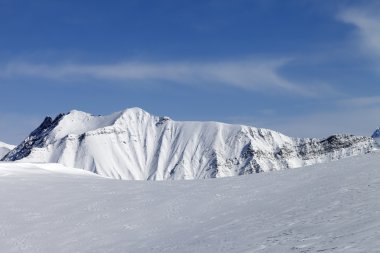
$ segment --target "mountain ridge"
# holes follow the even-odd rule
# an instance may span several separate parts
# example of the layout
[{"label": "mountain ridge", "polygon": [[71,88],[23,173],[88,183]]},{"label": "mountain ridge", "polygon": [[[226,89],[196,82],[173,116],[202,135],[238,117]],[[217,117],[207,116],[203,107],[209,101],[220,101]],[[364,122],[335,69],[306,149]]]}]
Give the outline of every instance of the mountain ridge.
[{"label": "mountain ridge", "polygon": [[118,112],[103,116],[95,116],[81,111],[73,110],[66,114],[60,114],[55,118],[47,117],[38,128],[31,133],[27,139],[2,159],[6,161],[41,162],[57,162],[69,167],[75,167],[94,172],[103,176],[121,179],[156,180],[173,179],[188,179],[233,176],[275,170],[299,167],[338,159],[354,155],[366,153],[375,149],[375,141],[371,138],[344,134],[331,136],[325,139],[307,138],[292,138],[272,130],[240,125],[235,125],[217,122],[175,121],[166,116],[154,116],[140,108],[135,107]]}]

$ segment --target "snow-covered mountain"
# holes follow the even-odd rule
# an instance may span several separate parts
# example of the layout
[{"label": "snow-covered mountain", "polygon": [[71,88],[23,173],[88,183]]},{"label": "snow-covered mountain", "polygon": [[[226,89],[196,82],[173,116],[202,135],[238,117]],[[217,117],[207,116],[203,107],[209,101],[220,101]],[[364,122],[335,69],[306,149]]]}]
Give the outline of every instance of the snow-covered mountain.
[{"label": "snow-covered mountain", "polygon": [[380,127],[377,129],[376,129],[372,135],[372,138],[374,138],[380,146]]},{"label": "snow-covered mountain", "polygon": [[17,146],[12,145],[2,142],[0,142],[0,159],[2,158],[13,149]]},{"label": "snow-covered mountain", "polygon": [[20,160],[24,162],[57,162],[69,167],[81,168],[108,177],[122,179],[156,180],[173,179],[186,179],[220,177],[247,174],[265,171],[287,169],[329,161],[372,151],[375,147],[375,142],[372,138],[347,135],[335,135],[324,139],[292,138],[270,130],[238,125],[233,125],[214,122],[176,122],[167,117],[159,117],[151,115],[140,108],[132,108],[106,116],[95,116],[82,112],[74,110],[66,114],[60,114],[54,119],[47,117],[43,122],[24,142],[2,159],[6,161]]}]

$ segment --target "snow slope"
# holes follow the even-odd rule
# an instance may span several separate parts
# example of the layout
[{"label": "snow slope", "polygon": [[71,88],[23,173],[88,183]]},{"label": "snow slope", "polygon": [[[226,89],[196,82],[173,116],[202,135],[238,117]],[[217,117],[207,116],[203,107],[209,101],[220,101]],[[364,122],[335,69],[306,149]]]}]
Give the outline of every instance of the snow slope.
[{"label": "snow slope", "polygon": [[[230,178],[182,181],[121,181],[86,175],[56,173],[52,165],[41,165],[51,168],[47,172],[37,164],[0,163],[0,247],[2,252],[55,253],[75,252],[88,253],[98,252],[107,253],[131,252],[135,253],[164,252],[227,252],[231,253],[238,252],[336,252],[353,253],[359,252],[374,253],[380,250],[380,168],[380,153],[374,152],[369,154],[304,168]],[[65,171],[61,166],[59,171]]]},{"label": "snow slope", "polygon": [[112,178],[125,179],[152,180],[175,179],[213,178],[247,174],[258,172],[291,168],[339,159],[344,157],[371,152],[374,148],[375,142],[372,138],[347,135],[337,135],[324,139],[306,139],[292,138],[270,130],[238,125],[232,125],[214,122],[176,122],[167,117],[159,117],[151,115],[139,108],[132,108],[106,116],[95,116],[75,110],[67,114],[61,114],[54,119],[47,117],[41,125],[20,145],[5,157],[5,161],[40,162],[60,163],[66,166],[79,168]]},{"label": "snow slope", "polygon": [[13,149],[16,147],[16,146],[4,143],[5,142],[0,142],[0,159],[2,158]]}]

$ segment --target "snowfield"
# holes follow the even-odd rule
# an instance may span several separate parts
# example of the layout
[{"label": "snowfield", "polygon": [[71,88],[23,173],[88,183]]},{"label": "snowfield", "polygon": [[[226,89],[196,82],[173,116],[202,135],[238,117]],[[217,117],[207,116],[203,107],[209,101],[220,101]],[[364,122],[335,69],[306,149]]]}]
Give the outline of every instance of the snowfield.
[{"label": "snowfield", "polygon": [[1,252],[112,252],[117,253],[126,252],[309,252],[380,252],[380,152],[368,154],[303,168],[229,178],[186,181],[122,181],[103,178],[81,170],[68,169],[60,165],[48,164],[0,163],[0,246]]}]

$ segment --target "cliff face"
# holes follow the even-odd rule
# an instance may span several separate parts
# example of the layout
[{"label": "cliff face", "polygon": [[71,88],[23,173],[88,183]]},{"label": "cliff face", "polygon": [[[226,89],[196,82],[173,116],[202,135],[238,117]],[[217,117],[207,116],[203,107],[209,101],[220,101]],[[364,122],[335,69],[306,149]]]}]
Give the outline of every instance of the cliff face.
[{"label": "cliff face", "polygon": [[54,119],[48,117],[24,142],[2,159],[8,161],[20,160],[27,162],[57,162],[69,167],[74,167],[97,173],[103,176],[122,179],[154,180],[177,179],[189,179],[232,176],[292,168],[335,160],[372,151],[376,145],[373,138],[348,135],[336,135],[323,139],[293,138],[286,136],[274,131],[239,125],[232,125],[214,122],[176,122],[167,117],[156,117],[138,108],[133,108],[106,116],[93,116],[84,112],[72,111],[67,114],[60,114]]}]

